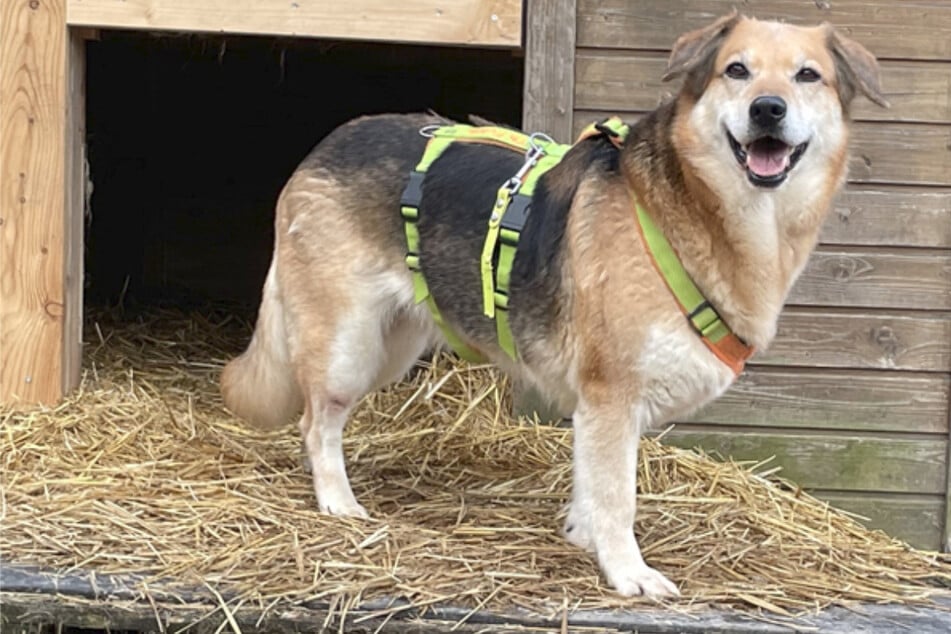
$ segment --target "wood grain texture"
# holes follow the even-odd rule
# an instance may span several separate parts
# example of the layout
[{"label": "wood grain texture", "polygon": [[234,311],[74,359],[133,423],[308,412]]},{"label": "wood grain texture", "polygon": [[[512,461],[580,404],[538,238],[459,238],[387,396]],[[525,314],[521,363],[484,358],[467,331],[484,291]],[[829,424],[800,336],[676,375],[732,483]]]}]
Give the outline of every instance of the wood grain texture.
[{"label": "wood grain texture", "polygon": [[0,370],[0,401],[53,402],[63,394],[63,344],[65,241],[64,215],[66,78],[65,71],[67,48],[64,0],[52,0],[36,3],[14,0],[0,0],[0,301],[0,349],[3,355]]},{"label": "wood grain texture", "polygon": [[775,428],[809,428],[830,430],[931,433],[940,434],[948,432],[949,376],[939,374],[918,374],[894,372],[864,372],[810,369],[772,369],[752,367],[746,370],[724,395],[692,416],[688,422],[697,423]]},{"label": "wood grain texture", "polygon": [[833,210],[823,228],[819,241],[828,244],[871,245],[887,245],[905,247],[930,247],[951,248],[951,188],[925,188],[910,186],[871,186],[849,185],[837,197]]},{"label": "wood grain texture", "polygon": [[834,507],[863,516],[859,521],[870,528],[881,530],[892,536],[898,537],[916,548],[935,551],[940,549],[943,524],[944,504],[941,496],[927,496],[877,493],[873,494],[858,494],[833,491],[815,490],[810,492],[818,498],[827,501]]},{"label": "wood grain texture", "polygon": [[523,129],[543,132],[562,142],[569,142],[572,138],[573,101],[574,97],[575,29],[576,0],[534,0],[527,4],[526,25],[526,55],[523,97]]},{"label": "wood grain texture", "polygon": [[442,2],[438,0],[404,0],[400,2],[381,0],[350,0],[346,2],[263,0],[242,0],[193,2],[189,0],[67,0],[69,25],[108,28],[296,36],[482,46],[517,47],[521,45],[522,21],[522,4],[520,0],[462,0],[454,2]]},{"label": "wood grain texture", "polygon": [[[379,599],[356,604],[339,619],[338,631],[383,634],[440,634],[451,631],[461,634],[482,634],[488,632],[539,634],[555,632],[631,632],[645,634],[706,634],[715,633],[784,634],[791,632],[853,632],[865,634],[945,634],[949,602],[937,596],[935,606],[917,605],[859,603],[845,607],[833,607],[778,622],[730,608],[671,609],[668,605],[640,605],[633,609],[570,610],[565,614],[540,614],[517,607],[473,609],[465,605],[437,605],[418,615],[409,610],[393,613],[393,599]],[[88,569],[56,574],[13,564],[0,569],[0,583],[3,587],[3,616],[15,632],[23,633],[21,625],[56,624],[66,632],[98,630],[156,632],[156,622],[168,632],[194,631],[202,634],[231,628],[231,620],[243,633],[292,633],[318,631],[314,624],[329,623],[336,614],[316,602],[285,606],[279,602],[263,610],[250,604],[229,611],[209,609],[217,600],[205,589],[181,588],[181,584],[165,586],[159,581],[149,583],[149,601],[142,597],[142,580],[128,575],[89,574]]]},{"label": "wood grain texture", "polygon": [[67,90],[65,142],[65,219],[64,254],[65,262],[62,355],[63,353],[62,383],[64,392],[78,386],[81,376],[82,350],[84,266],[84,226],[87,180],[85,156],[85,65],[87,33],[69,30],[68,34],[67,69]]},{"label": "wood grain texture", "polygon": [[[577,108],[598,110],[646,111],[656,106],[660,99],[678,92],[681,81],[663,83],[660,79],[666,67],[666,54],[590,49],[581,49],[577,52],[575,79],[575,104]],[[951,62],[882,61],[882,86],[891,106],[887,109],[878,107],[865,98],[859,97],[853,102],[852,115],[854,120],[932,123],[951,123]]]},{"label": "wood grain texture", "polygon": [[670,0],[663,2],[648,0],[579,0],[578,15],[578,45],[637,49],[668,50],[680,33],[703,26],[719,16],[730,12],[735,7],[743,13],[763,19],[776,19],[798,24],[813,25],[828,20],[845,34],[859,41],[880,58],[899,58],[933,60],[951,60],[951,4],[945,0],[898,2],[891,0],[841,0],[830,2],[818,2],[811,0],[709,0],[699,3],[692,0]]},{"label": "wood grain texture", "polygon": [[734,430],[722,431],[718,429],[692,425],[678,425],[664,437],[668,443],[687,448],[699,447],[741,461],[759,461],[773,456],[777,458],[768,465],[783,467],[779,475],[805,488],[824,488],[842,491],[868,491],[918,493],[941,495],[945,492],[947,437],[931,436],[920,439],[896,438],[880,435],[797,433]]},{"label": "wood grain texture", "polygon": [[853,127],[849,178],[851,182],[899,184],[903,183],[945,186],[951,185],[951,125],[883,123],[857,122]]},{"label": "wood grain texture", "polygon": [[768,350],[758,352],[751,361],[756,364],[810,367],[893,369],[944,372],[951,370],[951,314],[944,312],[901,313],[897,312],[860,310],[852,311],[787,307],[780,316],[776,338]]},{"label": "wood grain texture", "polygon": [[943,310],[951,309],[951,250],[902,250],[897,252],[851,248],[821,247],[811,255],[801,276],[794,286],[787,301],[798,305]]}]

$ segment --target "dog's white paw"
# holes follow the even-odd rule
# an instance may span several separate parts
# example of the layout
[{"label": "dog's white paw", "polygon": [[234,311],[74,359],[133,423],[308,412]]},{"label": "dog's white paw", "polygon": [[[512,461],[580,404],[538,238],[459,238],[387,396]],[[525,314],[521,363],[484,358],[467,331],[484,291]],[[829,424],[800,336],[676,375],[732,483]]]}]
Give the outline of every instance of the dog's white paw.
[{"label": "dog's white paw", "polygon": [[349,486],[331,486],[327,483],[322,487],[317,485],[315,479],[315,491],[320,511],[331,515],[367,519],[369,515],[364,507],[358,503]]},{"label": "dog's white paw", "polygon": [[580,513],[576,513],[573,505],[565,521],[563,534],[567,541],[584,550],[591,552],[595,550],[592,534],[589,523],[588,518]]},{"label": "dog's white paw", "polygon": [[645,564],[622,566],[609,565],[604,566],[604,571],[609,583],[622,595],[627,597],[638,596],[653,598],[678,597],[680,593],[676,585],[659,572]]},{"label": "dog's white paw", "polygon": [[355,501],[349,502],[339,500],[329,503],[319,503],[319,511],[332,515],[344,517],[352,517],[362,519],[368,519],[369,515],[365,508],[360,504]]}]

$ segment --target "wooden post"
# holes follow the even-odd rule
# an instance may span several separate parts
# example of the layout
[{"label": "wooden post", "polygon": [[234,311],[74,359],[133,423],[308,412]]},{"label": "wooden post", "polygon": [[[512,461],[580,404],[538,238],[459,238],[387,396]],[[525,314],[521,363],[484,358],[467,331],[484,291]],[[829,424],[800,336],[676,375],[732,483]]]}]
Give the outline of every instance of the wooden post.
[{"label": "wooden post", "polygon": [[84,231],[88,174],[85,148],[86,118],[85,108],[86,94],[86,42],[91,37],[99,37],[93,29],[68,28],[68,37],[67,77],[67,103],[65,137],[65,225],[66,236],[64,243],[65,256],[63,356],[62,383],[64,392],[78,385],[81,373],[82,353],[84,266]]},{"label": "wooden post", "polygon": [[82,60],[81,43],[72,44],[66,25],[66,0],[0,0],[0,359],[0,402],[54,402],[78,380],[80,352],[82,185],[76,174],[82,175],[82,66],[70,62]]},{"label": "wooden post", "polygon": [[[560,142],[572,142],[572,134],[575,76],[576,15],[576,0],[530,0],[525,6],[525,59],[523,101],[523,129],[532,132],[539,131],[547,133]],[[562,418],[535,389],[516,386],[513,408],[517,414],[537,415],[541,422],[561,423]]]},{"label": "wooden post", "polygon": [[576,8],[576,0],[533,0],[526,2],[525,27],[525,73],[523,97],[523,128],[528,131],[542,131],[561,142],[571,142],[575,80]]}]

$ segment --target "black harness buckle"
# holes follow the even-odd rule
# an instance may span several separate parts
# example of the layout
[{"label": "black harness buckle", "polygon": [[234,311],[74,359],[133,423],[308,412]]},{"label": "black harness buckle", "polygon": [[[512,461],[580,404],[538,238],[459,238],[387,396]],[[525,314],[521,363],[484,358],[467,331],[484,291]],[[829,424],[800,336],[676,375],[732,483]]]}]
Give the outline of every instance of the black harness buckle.
[{"label": "black harness buckle", "polygon": [[607,120],[594,124],[594,128],[600,133],[612,138],[615,138],[619,136],[618,132],[610,128],[605,124]]},{"label": "black harness buckle", "polygon": [[400,202],[400,207],[412,207],[419,208],[422,196],[422,186],[425,176],[424,172],[414,171],[410,172],[409,180],[404,190],[401,195]]},{"label": "black harness buckle", "polygon": [[500,222],[500,228],[519,233],[522,231],[527,221],[530,212],[532,197],[520,194],[516,194],[512,199],[507,209]]}]

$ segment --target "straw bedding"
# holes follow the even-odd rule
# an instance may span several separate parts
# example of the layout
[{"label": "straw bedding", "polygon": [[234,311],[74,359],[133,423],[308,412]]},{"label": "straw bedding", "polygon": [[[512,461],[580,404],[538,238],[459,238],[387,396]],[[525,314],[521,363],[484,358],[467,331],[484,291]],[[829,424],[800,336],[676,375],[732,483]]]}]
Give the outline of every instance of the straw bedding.
[{"label": "straw bedding", "polygon": [[[222,364],[248,339],[248,326],[218,315],[161,311],[123,323],[104,313],[88,326],[84,378],[80,390],[59,407],[0,411],[2,469],[0,553],[4,561],[37,564],[49,569],[141,574],[195,588],[207,587],[261,606],[323,599],[338,611],[376,597],[402,597],[421,607],[438,603],[489,609],[522,608],[547,615],[568,609],[644,606],[644,602],[618,598],[603,583],[592,557],[568,545],[559,534],[570,486],[570,430],[510,418],[506,381],[490,368],[460,365],[442,356],[397,387],[367,397],[348,427],[346,447],[353,488],[374,519],[360,522],[318,514],[310,482],[300,463],[300,442],[294,427],[270,434],[249,429],[223,409],[215,383]],[[669,610],[710,604],[783,615],[854,601],[919,602],[951,581],[951,559],[917,552],[840,514],[788,485],[754,474],[754,466],[720,462],[647,439],[643,444],[636,529],[647,560],[679,584],[684,595]]]}]

